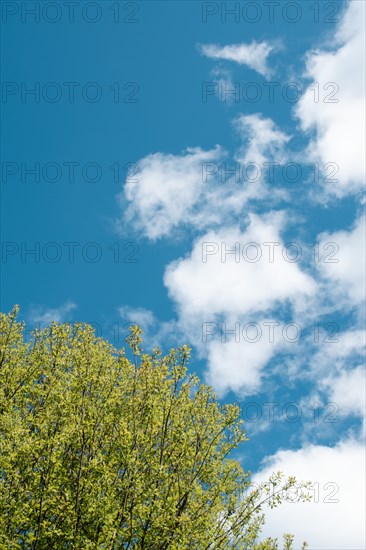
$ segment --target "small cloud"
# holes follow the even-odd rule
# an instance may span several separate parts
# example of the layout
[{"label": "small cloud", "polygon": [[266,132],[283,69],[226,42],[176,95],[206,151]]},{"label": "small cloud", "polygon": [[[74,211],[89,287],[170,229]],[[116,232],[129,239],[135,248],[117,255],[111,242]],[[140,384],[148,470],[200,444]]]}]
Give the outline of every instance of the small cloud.
[{"label": "small cloud", "polygon": [[245,65],[266,77],[270,76],[271,72],[270,68],[267,65],[267,59],[270,53],[275,50],[275,47],[267,42],[256,42],[254,41],[250,44],[234,44],[221,47],[214,44],[200,45],[199,48],[201,54],[212,59],[221,60],[227,60],[235,62],[241,65]]},{"label": "small cloud", "polygon": [[122,306],[118,308],[118,312],[124,324],[124,328],[127,332],[129,326],[136,324],[143,330],[143,349],[151,349],[157,347],[163,348],[168,345],[170,346],[181,345],[183,335],[180,331],[176,321],[172,319],[168,321],[162,321],[157,318],[152,311],[141,307]]},{"label": "small cloud", "polygon": [[144,158],[139,160],[139,177],[133,180],[126,180],[123,194],[119,196],[120,203],[124,210],[123,221],[117,224],[117,228],[123,228],[124,225],[144,232],[149,239],[154,241],[162,237],[170,235],[173,229],[182,224],[198,222],[200,215],[196,204],[204,202],[204,193],[205,183],[202,176],[202,167],[209,162],[216,166],[216,162],[225,154],[218,145],[214,149],[207,151],[197,148],[189,148],[181,155],[175,155],[159,153],[151,154]]},{"label": "small cloud", "polygon": [[250,115],[242,115],[235,119],[234,124],[241,138],[246,144],[236,152],[236,160],[245,164],[255,162],[261,166],[267,161],[273,161],[282,164],[287,161],[289,155],[286,146],[292,137],[282,132],[276,125],[272,119],[263,117],[260,113],[255,113]]},{"label": "small cloud", "polygon": [[133,308],[129,306],[121,306],[118,310],[120,316],[124,320],[131,325],[137,325],[145,331],[149,331],[153,328],[157,321],[154,315],[150,310],[143,308]]},{"label": "small cloud", "polygon": [[47,325],[53,322],[61,323],[66,321],[70,314],[77,306],[73,302],[69,301],[57,308],[47,308],[43,306],[38,305],[31,308],[28,316],[31,322],[35,323],[42,325]]}]

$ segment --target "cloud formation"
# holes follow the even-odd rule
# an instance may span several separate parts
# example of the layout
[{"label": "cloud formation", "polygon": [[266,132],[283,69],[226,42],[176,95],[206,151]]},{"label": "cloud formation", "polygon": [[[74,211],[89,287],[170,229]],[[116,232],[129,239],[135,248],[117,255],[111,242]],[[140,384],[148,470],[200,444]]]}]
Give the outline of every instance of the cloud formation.
[{"label": "cloud formation", "polygon": [[328,285],[328,293],[332,295],[339,301],[345,302],[352,306],[358,306],[363,309],[365,298],[365,281],[366,275],[365,271],[366,261],[366,229],[365,216],[361,215],[355,222],[353,226],[350,230],[342,230],[332,233],[324,233],[318,236],[321,252],[318,265],[320,273]]},{"label": "cloud formation", "polygon": [[183,228],[192,228],[198,231],[227,224],[228,219],[239,216],[248,205],[250,201],[267,199],[269,205],[284,197],[286,193],[281,189],[270,188],[266,183],[266,171],[263,165],[264,161],[281,163],[287,158],[286,145],[290,137],[280,131],[272,120],[258,114],[242,115],[233,122],[241,144],[233,155],[233,161],[227,160],[227,153],[218,145],[213,149],[205,151],[200,148],[189,148],[180,155],[157,153],[146,156],[138,161],[139,170],[136,176],[126,178],[123,192],[120,196],[120,204],[123,211],[123,219],[118,224],[119,228],[127,225],[141,232],[151,241],[168,237]]},{"label": "cloud formation", "polygon": [[129,203],[124,213],[125,223],[134,225],[138,230],[143,230],[149,239],[154,240],[160,237],[169,235],[172,229],[181,224],[189,223],[190,219],[194,216],[193,209],[201,197],[204,186],[202,175],[202,162],[216,162],[222,155],[222,150],[218,147],[207,152],[199,148],[190,148],[182,155],[177,156],[169,154],[157,153],[149,155],[138,162],[138,178],[127,178],[124,189],[124,199]]},{"label": "cloud formation", "polygon": [[256,71],[260,74],[266,77],[270,76],[271,72],[270,68],[268,66],[268,57],[275,47],[267,42],[259,42],[253,41],[251,44],[245,44],[245,43],[220,46],[213,44],[200,45],[199,47],[201,54],[212,59],[219,60],[226,60],[235,62],[241,65],[245,65],[250,68]]},{"label": "cloud formation", "polygon": [[189,256],[171,263],[166,269],[164,280],[170,296],[176,307],[183,330],[199,348],[208,361],[208,381],[222,393],[230,389],[237,391],[244,389],[251,392],[260,387],[260,372],[278,348],[265,338],[256,343],[216,341],[221,336],[216,333],[215,338],[202,345],[202,330],[209,323],[224,321],[231,329],[237,321],[243,326],[249,321],[260,322],[268,320],[266,316],[277,309],[290,304],[294,308],[316,292],[317,285],[310,275],[302,271],[298,264],[286,260],[281,251],[284,244],[281,235],[284,228],[284,217],[279,211],[262,217],[252,214],[248,218],[248,224],[244,231],[237,227],[224,227],[219,230],[212,230],[196,240]]},{"label": "cloud formation", "polygon": [[252,163],[256,163],[262,167],[265,162],[274,161],[279,164],[285,163],[288,159],[289,155],[286,146],[291,137],[287,135],[278,128],[272,119],[264,117],[259,113],[248,115],[241,115],[233,122],[244,144],[235,154],[236,159],[243,164]]},{"label": "cloud formation", "polygon": [[54,321],[58,323],[62,323],[66,321],[70,316],[69,314],[77,308],[76,304],[68,300],[66,303],[57,308],[48,308],[40,305],[34,306],[30,309],[28,316],[29,320],[33,323],[39,323],[41,326],[50,324]]},{"label": "cloud formation", "polygon": [[311,139],[307,154],[310,162],[319,162],[323,167],[326,163],[335,162],[339,167],[339,171],[334,177],[323,180],[326,194],[340,197],[359,192],[363,188],[365,181],[365,165],[364,161],[365,145],[365,23],[366,2],[352,0],[349,4],[339,25],[333,41],[323,49],[317,49],[308,53],[306,77],[311,81],[305,93],[295,108],[295,113],[299,117],[302,130],[310,133]]},{"label": "cloud formation", "polygon": [[[290,529],[299,545],[305,540],[309,543],[309,550],[344,550],[348,548],[355,550],[363,550],[366,546],[364,526],[365,508],[365,461],[364,444],[349,437],[334,447],[315,445],[309,445],[297,450],[281,450],[266,459],[261,469],[253,478],[253,482],[258,483],[267,480],[273,471],[282,471],[289,475],[294,475],[300,481],[311,480],[314,485],[312,490],[313,502],[286,502],[277,508],[266,510],[266,523],[263,530],[263,537],[268,536],[281,538],[282,534]],[[295,493],[294,497],[288,496],[288,500],[297,498]]]}]

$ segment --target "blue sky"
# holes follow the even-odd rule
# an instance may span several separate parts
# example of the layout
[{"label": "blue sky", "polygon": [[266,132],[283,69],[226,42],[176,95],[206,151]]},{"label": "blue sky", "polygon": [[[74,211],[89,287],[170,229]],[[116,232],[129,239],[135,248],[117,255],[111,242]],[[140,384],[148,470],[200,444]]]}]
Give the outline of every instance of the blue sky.
[{"label": "blue sky", "polygon": [[[268,517],[267,535],[288,530],[288,517],[297,536],[307,538],[313,550],[362,550],[366,545],[357,513],[346,528],[340,520],[351,505],[362,513],[364,498],[359,489],[364,469],[364,231],[364,1],[332,2],[78,2],[72,8],[63,2],[2,2],[2,270],[1,309],[8,312],[16,302],[30,327],[55,320],[94,322],[98,333],[122,347],[130,322],[140,323],[145,332],[145,349],[158,345],[165,349],[188,342],[192,347],[191,368],[215,388],[221,400],[240,402],[250,440],[236,455],[259,481],[275,468],[314,482],[319,491],[319,503],[295,506],[288,504]],[[334,487],[338,502],[329,497]]]}]

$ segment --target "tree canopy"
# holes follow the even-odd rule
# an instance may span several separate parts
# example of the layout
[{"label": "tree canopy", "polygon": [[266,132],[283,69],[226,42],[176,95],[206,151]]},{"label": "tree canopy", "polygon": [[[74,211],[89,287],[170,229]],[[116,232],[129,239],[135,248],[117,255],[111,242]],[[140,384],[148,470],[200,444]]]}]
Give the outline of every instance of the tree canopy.
[{"label": "tree canopy", "polygon": [[[141,549],[171,550],[184,549],[207,550],[231,548],[261,550],[274,550],[278,548],[277,540],[258,541],[264,519],[262,507],[265,500],[273,507],[280,503],[286,490],[294,486],[296,480],[277,473],[269,480],[273,489],[270,495],[268,485],[252,489],[249,475],[237,461],[230,458],[231,452],[246,440],[238,405],[219,404],[212,389],[188,373],[189,347],[183,346],[163,356],[158,348],[148,354],[141,351],[141,330],[134,325],[127,340],[132,353],[129,360],[125,349],[117,350],[107,341],[96,336],[92,327],[86,324],[54,324],[44,329],[34,331],[30,339],[25,338],[25,325],[17,320],[18,307],[9,314],[1,314],[0,325],[0,547],[35,549]],[[284,535],[284,549],[291,549],[293,536]]]}]

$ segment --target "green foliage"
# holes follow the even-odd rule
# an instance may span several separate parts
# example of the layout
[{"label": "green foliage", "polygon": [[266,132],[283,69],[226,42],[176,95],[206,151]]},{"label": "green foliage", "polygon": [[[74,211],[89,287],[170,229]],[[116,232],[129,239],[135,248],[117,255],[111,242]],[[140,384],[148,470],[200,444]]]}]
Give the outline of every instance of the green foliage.
[{"label": "green foliage", "polygon": [[[18,308],[0,317],[0,548],[51,549],[187,549],[208,550],[230,548],[264,550],[276,550],[279,544],[273,540],[257,542],[263,520],[262,508],[263,500],[275,506],[281,502],[283,491],[294,485],[294,477],[286,481],[280,473],[272,477],[273,494],[262,498],[260,489],[250,490],[249,474],[244,472],[238,462],[230,459],[230,452],[246,439],[236,405],[220,405],[210,387],[200,385],[197,378],[186,373],[190,349],[184,346],[163,357],[157,348],[150,355],[142,353],[140,328],[133,326],[128,341],[134,355],[133,363],[127,358],[123,349],[118,351],[107,341],[96,337],[91,326],[84,324],[58,324],[34,333],[30,341],[24,339],[25,326],[17,321]],[[286,534],[284,541],[286,550],[292,548],[292,537]]]}]

